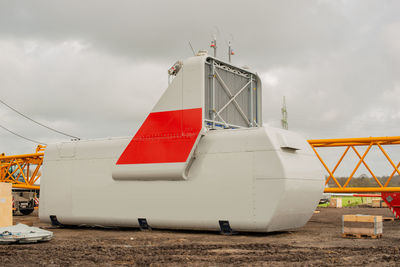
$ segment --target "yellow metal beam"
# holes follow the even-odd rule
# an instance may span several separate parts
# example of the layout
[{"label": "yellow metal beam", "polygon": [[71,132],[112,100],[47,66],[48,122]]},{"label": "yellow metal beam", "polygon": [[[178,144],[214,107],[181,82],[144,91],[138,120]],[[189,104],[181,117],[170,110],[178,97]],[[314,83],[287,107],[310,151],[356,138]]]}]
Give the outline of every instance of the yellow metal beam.
[{"label": "yellow metal beam", "polygon": [[400,187],[349,187],[345,188],[325,188],[324,191],[326,193],[368,193],[387,192],[400,192]]},{"label": "yellow metal beam", "polygon": [[40,190],[40,185],[34,185],[18,184],[13,184],[12,187],[14,188],[29,189],[36,190]]},{"label": "yellow metal beam", "polygon": [[[34,183],[40,178],[40,174],[39,170],[42,165],[43,161],[44,153],[45,146],[39,145],[36,149],[36,153],[28,154],[6,156],[3,154],[0,155],[0,182],[8,182],[13,184],[13,188],[18,188],[39,190],[40,186]],[[34,170],[32,174],[30,170]]]},{"label": "yellow metal beam", "polygon": [[379,142],[382,145],[395,145],[400,144],[400,136],[393,136],[389,137],[373,137],[355,138],[351,138],[329,139],[318,139],[308,140],[311,146],[316,147],[331,147],[352,146],[365,146],[370,144],[373,143],[375,144]]},{"label": "yellow metal beam", "polygon": [[[382,147],[384,145],[400,145],[400,136],[391,136],[389,137],[375,137],[353,138],[329,139],[320,139],[308,140],[309,143],[316,155],[326,170],[328,174],[325,184],[328,184],[329,180],[333,179],[337,187],[325,188],[324,192],[329,193],[354,193],[377,192],[400,192],[400,187],[390,187],[389,183],[396,172],[400,175],[400,161],[396,166],[390,157]],[[389,178],[383,186],[376,176],[364,160],[370,150],[373,146],[377,146],[393,168],[394,169]],[[343,185],[340,184],[334,175],[336,170],[342,162],[344,157],[351,147],[359,159],[355,167]],[[341,156],[339,160],[331,171],[315,148],[321,148],[323,147],[346,147],[345,151]],[[374,179],[377,187],[351,187],[349,184],[355,173],[361,164],[365,166]],[[355,148],[355,146],[366,146],[367,148],[365,152],[361,156]]]},{"label": "yellow metal beam", "polygon": [[7,156],[0,156],[0,161],[8,160],[13,159],[23,159],[27,158],[28,159],[32,159],[39,158],[44,156],[44,153],[34,153],[30,154],[15,155]]}]

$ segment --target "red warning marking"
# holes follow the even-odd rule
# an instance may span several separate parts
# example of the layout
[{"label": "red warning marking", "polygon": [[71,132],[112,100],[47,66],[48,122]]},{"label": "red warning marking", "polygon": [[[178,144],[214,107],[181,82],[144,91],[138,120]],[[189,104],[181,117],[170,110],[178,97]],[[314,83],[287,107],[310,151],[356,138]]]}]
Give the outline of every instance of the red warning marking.
[{"label": "red warning marking", "polygon": [[202,108],[178,110],[173,111],[157,112],[150,113],[136,134],[126,148],[116,163],[117,165],[124,164],[166,163],[181,162],[186,161],[193,147],[202,127]]},{"label": "red warning marking", "polygon": [[395,217],[399,219],[400,211],[400,192],[382,192],[382,198],[386,203],[395,216]]}]

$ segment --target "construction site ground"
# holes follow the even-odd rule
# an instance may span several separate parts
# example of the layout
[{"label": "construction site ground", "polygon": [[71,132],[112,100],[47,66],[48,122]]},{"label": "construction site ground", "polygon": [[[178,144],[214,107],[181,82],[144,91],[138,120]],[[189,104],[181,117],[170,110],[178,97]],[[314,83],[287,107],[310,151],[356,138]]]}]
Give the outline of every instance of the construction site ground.
[{"label": "construction site ground", "polygon": [[296,230],[264,234],[242,233],[230,236],[225,236],[215,232],[155,230],[149,231],[141,231],[137,229],[109,229],[80,227],[76,228],[54,228],[47,224],[39,222],[36,212],[32,215],[26,216],[15,216],[14,221],[41,227],[54,232],[53,241],[35,244],[28,244],[0,245],[0,266],[29,266],[33,265],[54,266],[68,266],[72,265],[85,266],[128,266],[132,265],[143,266],[175,266],[179,265],[188,266],[224,266],[228,265],[297,266],[334,266],[341,265],[360,266],[371,265],[392,266],[400,264],[400,220],[384,221],[383,237],[379,239],[349,239],[341,237],[341,217],[345,214],[358,214],[394,216],[387,208],[319,208],[320,213],[315,213],[309,222],[303,227]]}]

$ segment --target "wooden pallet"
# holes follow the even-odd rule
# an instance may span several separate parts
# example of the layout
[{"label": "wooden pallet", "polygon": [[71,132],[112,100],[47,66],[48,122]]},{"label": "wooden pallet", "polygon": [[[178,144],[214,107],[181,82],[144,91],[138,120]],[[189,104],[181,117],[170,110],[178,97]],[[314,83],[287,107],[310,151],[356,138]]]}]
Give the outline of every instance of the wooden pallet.
[{"label": "wooden pallet", "polygon": [[342,237],[347,238],[372,238],[374,239],[382,237],[383,229],[383,216],[363,215],[358,214],[356,215],[342,215]]},{"label": "wooden pallet", "polygon": [[396,219],[393,217],[383,217],[383,221],[393,221]]},{"label": "wooden pallet", "polygon": [[342,236],[344,238],[355,238],[359,239],[364,238],[364,239],[366,238],[370,238],[374,239],[381,238],[382,236],[382,234],[376,234],[378,235],[370,234],[359,234],[347,233],[343,233]]}]

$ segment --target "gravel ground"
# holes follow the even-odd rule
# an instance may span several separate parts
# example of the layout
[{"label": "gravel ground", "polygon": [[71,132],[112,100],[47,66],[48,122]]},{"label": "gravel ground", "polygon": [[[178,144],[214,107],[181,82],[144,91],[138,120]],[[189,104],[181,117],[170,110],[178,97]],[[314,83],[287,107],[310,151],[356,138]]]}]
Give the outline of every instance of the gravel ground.
[{"label": "gravel ground", "polygon": [[150,231],[140,231],[136,229],[65,228],[53,228],[49,225],[40,222],[36,214],[28,216],[15,216],[14,221],[42,227],[54,232],[54,238],[49,242],[35,244],[15,245],[0,245],[0,266],[69,266],[73,265],[82,266],[190,266],[305,266],[336,266],[340,265],[363,266],[370,265],[395,266],[400,264],[400,221],[390,221],[384,222],[383,238],[379,239],[346,239],[341,237],[341,214],[361,214],[393,216],[387,208],[321,208],[304,227],[292,231],[262,234],[241,233],[233,236],[226,236],[211,232],[154,230]]}]

